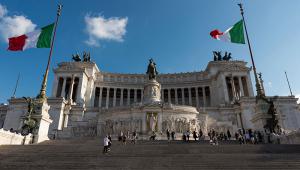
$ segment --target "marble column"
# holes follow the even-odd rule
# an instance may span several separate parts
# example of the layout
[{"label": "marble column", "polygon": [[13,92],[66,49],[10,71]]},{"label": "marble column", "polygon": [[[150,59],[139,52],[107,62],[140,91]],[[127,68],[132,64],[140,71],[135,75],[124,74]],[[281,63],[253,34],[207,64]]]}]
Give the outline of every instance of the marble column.
[{"label": "marble column", "polygon": [[52,92],[52,96],[55,97],[57,96],[57,91],[58,87],[59,83],[58,85],[59,81],[59,77],[55,76],[53,84],[54,86]]},{"label": "marble column", "polygon": [[185,99],[184,92],[184,88],[181,89],[182,93],[182,105],[185,105]]},{"label": "marble column", "polygon": [[77,98],[77,101],[82,101],[83,103],[81,103],[83,106],[84,102],[85,100],[83,95],[81,98],[82,88],[82,83],[83,79],[82,81],[83,78],[79,78],[79,81],[77,89],[78,89],[76,100]]},{"label": "marble column", "polygon": [[110,107],[109,106],[109,94],[110,88],[107,88],[107,92],[106,101],[106,108]]},{"label": "marble column", "polygon": [[168,103],[171,103],[171,89],[168,89]]},{"label": "marble column", "polygon": [[127,89],[127,95],[128,93],[127,100],[127,105],[130,106],[130,89]]},{"label": "marble column", "polygon": [[191,88],[188,88],[189,98],[189,105],[192,105],[192,99],[191,92]]},{"label": "marble column", "polygon": [[99,105],[98,105],[101,109],[102,105],[102,95],[103,87],[100,87],[100,92],[99,101]]},{"label": "marble column", "polygon": [[229,99],[228,90],[226,82],[226,78],[223,74],[222,77],[222,81],[224,92],[224,97],[225,103],[229,103]]},{"label": "marble column", "polygon": [[121,95],[120,102],[120,106],[123,106],[123,93],[124,89],[122,87],[121,89]]},{"label": "marble column", "polygon": [[254,93],[251,81],[251,77],[249,72],[245,78],[247,83],[247,85],[249,96],[254,96]]},{"label": "marble column", "polygon": [[164,89],[161,89],[161,99],[164,103]]},{"label": "marble column", "polygon": [[143,101],[143,97],[144,97],[143,93],[143,89],[141,89],[141,104]]},{"label": "marble column", "polygon": [[205,87],[202,87],[202,91],[203,101],[203,105],[205,108],[206,104],[206,98],[205,91]]},{"label": "marble column", "polygon": [[66,77],[61,77],[63,78],[63,82],[62,89],[60,96],[63,97],[65,96],[65,92],[66,82]]},{"label": "marble column", "polygon": [[239,87],[241,95],[242,96],[244,96],[244,92],[243,85],[241,80],[241,76],[239,76],[238,79],[239,83]]},{"label": "marble column", "polygon": [[114,92],[113,97],[113,107],[117,106],[116,105],[116,94],[117,88],[113,88]]},{"label": "marble column", "polygon": [[178,99],[177,88],[175,88],[175,104],[178,105]]},{"label": "marble column", "polygon": [[195,87],[196,99],[196,107],[199,108],[199,100],[198,91],[198,87]]},{"label": "marble column", "polygon": [[73,74],[71,80],[71,85],[69,93],[69,100],[72,101],[73,90],[74,86],[74,80],[75,78]]},{"label": "marble column", "polygon": [[137,89],[134,89],[134,103],[138,102],[137,101]]}]

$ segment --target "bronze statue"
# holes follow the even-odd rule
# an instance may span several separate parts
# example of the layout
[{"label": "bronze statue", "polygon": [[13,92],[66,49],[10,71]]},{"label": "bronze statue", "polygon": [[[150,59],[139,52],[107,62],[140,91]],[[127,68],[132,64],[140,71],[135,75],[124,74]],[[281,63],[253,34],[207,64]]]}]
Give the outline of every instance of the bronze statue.
[{"label": "bronze statue", "polygon": [[72,58],[75,62],[80,62],[81,60],[80,56],[77,52],[75,55],[73,53]]},{"label": "bronze statue", "polygon": [[277,124],[279,123],[278,119],[277,115],[278,117],[277,111],[275,107],[274,103],[272,99],[269,99],[271,100],[267,102],[270,104],[268,111],[268,114],[272,115],[271,116],[271,118],[268,118],[265,126],[263,127],[269,130],[271,134],[272,133],[274,132],[274,133],[278,132],[278,131],[280,128],[281,127]]},{"label": "bronze statue", "polygon": [[26,100],[27,104],[27,115],[24,121],[24,124],[21,129],[21,134],[24,136],[29,135],[27,134],[32,133],[35,128],[37,128],[37,122],[36,120],[32,118],[32,114],[36,113],[35,112],[34,107],[35,109],[35,104],[33,99],[29,97],[22,97]]},{"label": "bronze statue", "polygon": [[225,52],[225,56],[224,54],[223,59],[225,61],[229,61],[232,57],[231,58],[231,53]]},{"label": "bronze statue", "polygon": [[231,58],[231,53],[225,52],[225,55],[222,57],[221,51],[213,51],[214,61],[229,61],[232,57]]},{"label": "bronze statue", "polygon": [[156,79],[156,75],[158,74],[156,67],[156,63],[154,62],[152,58],[149,60],[149,63],[146,74],[148,74],[149,78],[149,80],[155,80]]},{"label": "bronze statue", "polygon": [[88,54],[85,50],[83,53],[83,62],[90,62],[90,51]]}]

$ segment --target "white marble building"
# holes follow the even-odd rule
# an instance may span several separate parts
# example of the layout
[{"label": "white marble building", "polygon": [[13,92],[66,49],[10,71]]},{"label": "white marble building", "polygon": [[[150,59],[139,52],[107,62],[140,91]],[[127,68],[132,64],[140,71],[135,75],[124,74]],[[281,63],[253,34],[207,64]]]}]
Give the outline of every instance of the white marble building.
[{"label": "white marble building", "polygon": [[[52,121],[49,128],[49,137],[57,136],[66,138],[102,135],[109,133],[115,135],[124,132],[136,130],[139,134],[148,135],[153,131],[165,133],[166,129],[173,130],[177,133],[202,129],[204,133],[213,128],[224,133],[228,129],[233,133],[240,128],[262,130],[262,122],[257,108],[250,75],[251,70],[244,61],[210,61],[204,71],[183,73],[161,74],[156,77],[157,82],[149,82],[147,74],[124,74],[103,72],[94,62],[61,62],[54,70],[55,77],[52,88],[52,94],[47,101],[50,107],[49,114]],[[275,106],[279,114],[281,127],[288,130],[294,130],[300,128],[300,111],[294,96],[274,97]],[[26,112],[15,112],[13,106],[6,106],[7,112],[3,127],[5,129],[20,129],[21,116]],[[149,102],[149,92],[153,93],[155,89],[154,102]],[[10,105],[19,99],[9,99]],[[240,104],[234,104],[236,100]]]}]

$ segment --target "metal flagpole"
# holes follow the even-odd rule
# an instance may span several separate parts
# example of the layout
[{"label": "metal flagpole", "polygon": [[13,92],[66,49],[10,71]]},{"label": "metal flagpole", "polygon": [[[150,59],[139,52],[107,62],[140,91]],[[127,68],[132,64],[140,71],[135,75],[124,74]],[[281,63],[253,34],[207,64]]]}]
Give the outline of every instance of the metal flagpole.
[{"label": "metal flagpole", "polygon": [[286,71],[285,72],[285,73],[287,81],[289,88],[291,96],[293,96],[292,92],[289,81]]},{"label": "metal flagpole", "polygon": [[16,84],[12,97],[15,98],[17,96],[15,96],[18,85],[20,76],[20,71],[17,78],[17,80]]},{"label": "metal flagpole", "polygon": [[48,79],[49,70],[52,54],[53,47],[56,33],[56,30],[58,22],[59,17],[61,14],[62,5],[59,4],[58,7],[57,12],[56,23],[55,21],[54,31],[51,44],[48,60],[48,61],[45,73],[44,75],[42,84],[40,92],[38,96],[36,97],[39,99],[44,100],[42,101],[46,100],[47,97],[46,96],[47,78]]},{"label": "metal flagpole", "polygon": [[238,5],[240,8],[241,13],[244,25],[246,35],[247,39],[248,46],[251,58],[251,60],[253,68],[255,78],[256,86],[257,96],[260,97],[264,97],[265,95],[263,91],[257,75],[256,69],[253,57],[251,46],[248,35],[246,24],[244,17],[244,13],[243,8],[241,3],[238,4]]}]

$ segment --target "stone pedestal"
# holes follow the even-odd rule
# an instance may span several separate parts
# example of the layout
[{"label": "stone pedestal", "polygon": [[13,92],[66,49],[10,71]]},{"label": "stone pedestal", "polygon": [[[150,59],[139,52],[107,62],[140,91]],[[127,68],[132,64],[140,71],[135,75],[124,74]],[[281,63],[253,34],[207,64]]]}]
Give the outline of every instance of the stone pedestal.
[{"label": "stone pedestal", "polygon": [[34,143],[38,143],[42,142],[46,140],[49,140],[48,135],[49,127],[52,122],[52,121],[48,113],[50,107],[47,102],[48,101],[44,101],[36,100],[36,105],[35,112],[32,116],[33,119],[37,120],[37,124],[38,128],[36,129],[34,133],[34,137],[33,141]]},{"label": "stone pedestal", "polygon": [[156,80],[152,79],[153,80],[149,80],[145,83],[144,90],[144,96],[143,103],[146,104],[157,103],[161,102],[161,86]]},{"label": "stone pedestal", "polygon": [[259,98],[255,106],[255,112],[253,116],[252,117],[251,122],[253,123],[256,130],[264,131],[264,126],[266,125],[267,121],[267,119],[271,118],[271,116],[272,115],[268,114],[268,110],[270,106],[269,104],[264,101],[260,99]]}]

